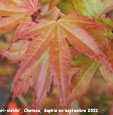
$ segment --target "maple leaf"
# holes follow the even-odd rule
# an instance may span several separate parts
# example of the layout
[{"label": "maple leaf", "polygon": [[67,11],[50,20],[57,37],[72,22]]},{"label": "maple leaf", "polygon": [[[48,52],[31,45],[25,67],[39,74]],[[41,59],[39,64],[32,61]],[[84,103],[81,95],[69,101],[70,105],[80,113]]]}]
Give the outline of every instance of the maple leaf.
[{"label": "maple leaf", "polygon": [[32,21],[31,16],[29,15],[31,15],[35,12],[40,8],[40,3],[39,5],[38,0],[5,0],[7,1],[1,0],[0,3],[0,16],[5,16],[4,18],[2,17],[0,19],[0,31],[7,31],[13,28],[18,24],[19,24],[19,30],[18,29],[17,27],[17,31],[21,30],[20,29],[21,25],[22,27],[26,24],[23,22],[27,22]]},{"label": "maple leaf", "polygon": [[[67,1],[69,0],[62,0],[57,6],[62,12],[67,13],[71,12],[73,9],[74,7],[75,9],[80,10],[80,15],[82,15],[87,16],[91,18],[94,17],[100,21],[102,23],[110,26],[113,27],[113,21],[108,18],[105,18],[106,14],[113,9],[113,1],[111,0],[71,0],[71,1],[72,6],[70,5],[71,4]],[[73,7],[72,9],[72,7],[73,6]]]},{"label": "maple leaf", "polygon": [[[16,87],[14,90],[14,97],[27,92],[30,87],[32,87],[36,86],[36,104],[39,106],[42,101],[46,97],[46,93],[49,91],[52,80],[53,78],[53,83],[57,90],[60,100],[60,105],[62,106],[66,106],[68,102],[68,97],[71,92],[70,93],[71,85],[71,72],[70,74],[71,67],[70,63],[72,59],[71,52],[71,50],[69,46],[69,42],[73,46],[81,53],[86,55],[91,58],[89,59],[95,60],[106,66],[110,71],[113,71],[111,65],[104,52],[100,46],[100,42],[96,42],[96,39],[102,35],[97,35],[98,31],[100,30],[103,35],[104,35],[102,41],[105,40],[106,32],[107,27],[92,19],[82,16],[78,16],[78,13],[74,11],[57,21],[53,21],[44,19],[41,19],[39,24],[35,24],[31,27],[27,27],[23,30],[25,31],[20,31],[20,32],[16,39],[21,38],[32,37],[36,37],[30,42],[28,47],[21,61],[21,63],[15,77],[14,83]],[[95,66],[93,65],[90,67],[92,68]],[[95,72],[92,72],[92,76],[93,74]],[[94,31],[90,30],[94,29]]]},{"label": "maple leaf", "polygon": [[98,66],[99,66],[99,64],[95,62],[87,62],[87,64],[83,65],[82,69],[79,70],[81,71],[79,71],[73,76],[72,81],[73,88],[72,92],[69,96],[68,99],[68,103],[69,103],[76,99],[77,100],[78,99],[89,90],[91,81],[92,79],[93,78]]},{"label": "maple leaf", "polygon": [[23,45],[24,42],[22,41],[18,41],[18,42],[11,44],[11,46],[6,50],[0,50],[0,55],[8,59],[14,61],[12,62],[16,62],[16,63],[20,61],[26,50],[29,43],[29,41],[28,41]]},{"label": "maple leaf", "polygon": [[[81,14],[89,17],[95,17],[95,18],[100,16],[104,14],[105,14],[113,9],[113,1],[111,0],[71,0],[71,2],[74,8],[81,11]],[[62,11],[62,12],[67,13],[73,10],[72,9],[72,8],[69,3],[68,0],[61,0],[63,1],[59,3],[58,6]],[[66,8],[67,7],[69,8]]]}]

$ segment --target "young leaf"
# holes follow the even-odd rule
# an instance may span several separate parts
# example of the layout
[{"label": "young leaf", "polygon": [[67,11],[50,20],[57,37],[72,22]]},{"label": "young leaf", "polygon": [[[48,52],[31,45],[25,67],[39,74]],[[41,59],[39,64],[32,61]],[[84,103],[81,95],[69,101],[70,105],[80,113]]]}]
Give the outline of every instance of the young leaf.
[{"label": "young leaf", "polygon": [[64,13],[68,13],[72,11],[72,8],[68,1],[69,0],[63,0],[56,6]]},{"label": "young leaf", "polygon": [[82,14],[90,17],[98,17],[108,12],[113,9],[113,1],[111,0],[78,0],[80,1],[76,0],[71,0],[75,8],[81,11]]},{"label": "young leaf", "polygon": [[[71,2],[74,8],[78,10],[80,10],[80,14],[85,15],[83,16],[87,16],[91,18],[92,17],[98,18],[104,14],[105,14],[113,9],[113,1],[111,0],[71,0]],[[64,13],[70,13],[68,12],[72,11],[72,7],[71,7],[69,2],[67,1],[69,0],[62,0],[62,2],[61,2],[56,6]]]}]

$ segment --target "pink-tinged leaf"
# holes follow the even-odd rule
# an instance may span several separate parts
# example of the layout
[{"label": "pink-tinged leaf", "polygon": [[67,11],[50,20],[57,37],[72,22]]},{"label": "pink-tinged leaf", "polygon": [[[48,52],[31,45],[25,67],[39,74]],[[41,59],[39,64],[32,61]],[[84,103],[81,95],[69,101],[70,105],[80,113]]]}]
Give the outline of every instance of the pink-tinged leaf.
[{"label": "pink-tinged leaf", "polygon": [[72,92],[68,97],[68,103],[70,103],[74,100],[77,100],[78,99],[89,90],[89,88],[90,84],[95,72],[96,72],[97,68],[99,65],[98,63],[92,62],[86,65],[78,72],[72,77],[72,84],[73,88]]},{"label": "pink-tinged leaf", "polygon": [[19,67],[20,67],[17,72],[16,77],[15,75],[15,79],[17,79],[24,74],[25,71],[33,65],[36,61],[40,59],[40,58],[47,49],[50,41],[50,36],[52,33],[52,31],[54,26],[55,25],[51,26],[49,32],[48,32],[47,28],[43,31],[47,34],[42,34],[36,38],[34,39],[33,40],[28,46],[28,48],[25,53],[23,57],[22,61]]},{"label": "pink-tinged leaf", "polygon": [[7,1],[3,0],[1,0],[0,3],[0,16],[10,16],[10,15],[19,13],[19,15],[22,11],[23,13],[23,10],[16,6],[12,4],[10,4],[13,2],[11,1],[11,3],[9,3]]},{"label": "pink-tinged leaf", "polygon": [[14,15],[10,17],[0,18],[0,31],[7,31],[12,29],[19,23],[23,20],[24,20],[25,16],[26,15],[21,14],[23,15]]},{"label": "pink-tinged leaf", "polygon": [[[27,18],[31,19],[29,18],[31,18],[31,14],[29,15],[25,13],[30,12],[32,12],[32,14],[36,11],[36,9],[40,9],[39,8],[38,0],[37,1],[37,4],[35,4],[36,1],[33,1],[33,4],[38,8],[35,8],[35,10],[34,12],[34,9],[30,9],[31,7],[31,5],[32,1],[30,1],[30,6],[27,6],[27,9],[24,8],[23,10],[20,6],[20,4],[22,4],[26,5],[27,4],[23,1],[17,0],[16,2],[12,0],[11,1],[9,0],[3,1],[5,0],[1,0],[0,3],[0,17],[1,15],[0,20],[0,31],[6,31],[10,30],[16,26],[17,24],[21,24],[25,25],[24,22],[28,21]],[[19,31],[19,30],[20,29],[16,30]],[[25,0],[28,1],[29,1],[29,0]],[[29,21],[31,21],[30,19]]]},{"label": "pink-tinged leaf", "polygon": [[50,63],[51,71],[54,76],[54,84],[56,85],[58,93],[60,97],[60,105],[65,106],[67,105],[67,102],[68,90],[70,87],[70,79],[71,79],[69,75],[71,69],[70,64],[70,62],[72,58],[71,59],[70,49],[68,45],[66,40],[65,39],[63,34],[59,28],[56,28],[55,30],[56,32],[54,33],[54,37],[51,44],[50,53]]},{"label": "pink-tinged leaf", "polygon": [[29,41],[27,41],[23,46],[23,41],[20,41],[16,43],[13,43],[9,49],[5,50],[0,50],[0,55],[7,58],[8,59],[14,61],[12,62],[17,62],[21,60],[23,55],[24,55],[25,52],[29,43]]},{"label": "pink-tinged leaf", "polygon": [[[109,60],[107,60],[105,55],[103,51],[101,50],[99,44],[94,40],[96,40],[95,36],[92,35],[88,30],[92,29],[94,26],[94,28],[99,26],[101,25],[102,27],[102,29],[106,29],[106,27],[103,27],[105,26],[93,20],[87,18],[82,16],[81,18],[78,15],[77,17],[76,12],[73,12],[71,13],[65,17],[60,20],[59,22],[62,27],[67,35],[68,36],[67,38],[72,45],[80,52],[83,53],[88,56],[92,59],[93,59],[100,62],[100,63],[105,65],[112,73],[113,71],[113,67],[112,69],[110,62],[109,64]],[[80,20],[78,20],[79,18],[80,18]],[[105,35],[107,34],[105,33],[104,33]],[[82,17],[83,17],[83,21],[82,18]],[[84,25],[85,27],[82,26]]]},{"label": "pink-tinged leaf", "polygon": [[[52,21],[45,19],[41,19],[38,24],[32,24],[32,26],[25,26],[25,29],[20,29],[19,36],[17,34],[16,39],[16,40],[22,38],[26,39],[27,38],[34,37],[32,41],[30,43],[24,55],[19,68],[16,74],[14,82],[16,86],[16,88],[14,91],[15,96],[22,93],[27,92],[29,88],[29,84],[28,83],[27,87],[20,85],[26,83],[27,76],[29,75],[33,77],[33,83],[37,88],[38,89],[36,93],[36,102],[38,106],[41,104],[43,99],[45,98],[46,94],[50,88],[50,82],[47,83],[46,84],[45,79],[49,79],[49,81],[52,81],[50,77],[53,76],[53,83],[56,88],[60,98],[60,105],[65,107],[70,102],[86,92],[86,90],[87,90],[91,80],[98,66],[98,64],[94,62],[88,63],[83,69],[80,73],[78,71],[77,73],[80,79],[77,78],[77,83],[71,84],[73,84],[73,88],[72,93],[68,89],[72,89],[70,81],[71,81],[71,77],[73,74],[71,71],[71,59],[72,61],[71,53],[69,45],[73,45],[78,52],[87,55],[90,60],[95,60],[106,66],[108,69],[112,71],[112,68],[106,57],[105,53],[101,47],[101,43],[96,41],[101,35],[97,36],[96,30],[94,32],[89,30],[93,28],[100,28],[97,31],[102,30],[99,34],[103,33],[103,38],[105,41],[106,31],[102,31],[107,29],[107,27],[97,22],[93,19],[89,19],[86,17],[82,16],[78,16],[78,12],[73,12],[62,18],[56,22],[57,21]],[[49,62],[41,63],[43,62],[42,57],[44,53],[48,48],[50,48],[49,53]],[[48,71],[47,67],[50,67],[50,76],[45,76],[47,71]],[[38,72],[33,70],[37,70],[37,68],[40,68]],[[43,77],[43,79],[42,83],[40,83],[42,79]],[[76,79],[77,76],[73,78]],[[48,87],[45,89],[46,85]],[[37,76],[38,75],[37,79],[35,76]],[[35,81],[37,81],[36,85]],[[21,89],[21,93],[19,92]],[[44,88],[45,92],[43,90]],[[15,90],[18,89],[17,91]]]},{"label": "pink-tinged leaf", "polygon": [[[20,31],[24,30],[25,27],[28,26],[28,24],[26,23],[30,22],[31,24],[29,24],[29,26],[33,26],[32,25],[32,22],[34,24],[32,21],[31,17],[27,16],[29,17],[26,17],[21,21],[17,27],[14,35],[13,38],[12,42],[14,42],[18,39],[16,39],[18,35],[19,37]],[[24,40],[28,39],[30,38],[27,38]],[[21,37],[21,39],[22,39],[22,38]]]},{"label": "pink-tinged leaf", "polygon": [[24,0],[24,4],[21,4],[19,5],[26,13],[32,15],[35,11],[36,13],[38,9],[39,9],[41,5],[38,1],[40,0]]},{"label": "pink-tinged leaf", "polygon": [[14,40],[17,40],[21,38],[28,38],[36,36],[44,33],[43,30],[51,30],[51,26],[54,25],[55,22],[53,21],[42,19],[40,21],[39,19],[39,24],[33,23],[26,23],[25,29],[24,27],[22,30],[20,30],[16,35],[15,33]]},{"label": "pink-tinged leaf", "polygon": [[[108,28],[108,27],[100,23],[93,19],[90,19],[84,16],[78,16],[78,12],[74,12],[76,11],[72,12],[67,15],[59,20],[57,21],[58,25],[61,29],[61,30],[65,31],[65,35],[70,43],[81,53],[83,53],[88,56],[92,59],[98,61],[102,64],[104,64],[112,73],[113,71],[113,69],[110,64],[108,59],[106,59],[106,54],[105,56],[104,48],[101,47],[107,47],[106,43],[104,46],[99,40],[103,42],[105,42],[107,38],[106,37],[106,31]],[[26,27],[24,31],[20,32],[20,36],[17,37],[31,37],[41,33],[41,31],[43,32],[44,27],[50,27],[51,24],[54,25],[57,23],[54,21],[52,21],[42,20],[40,23],[31,27]],[[95,31],[91,31],[94,27]],[[98,40],[101,36],[102,38]],[[99,34],[98,31],[101,31]],[[103,36],[102,34],[103,32]],[[97,35],[98,34],[100,35]]]},{"label": "pink-tinged leaf", "polygon": [[20,95],[24,93],[27,93],[30,87],[35,87],[36,81],[40,76],[38,75],[40,75],[41,67],[43,63],[42,63],[44,59],[44,57],[45,59],[48,53],[47,51],[46,51],[39,60],[34,63],[35,64],[31,66],[25,70],[23,74],[20,75],[22,76],[17,77],[19,76],[16,76],[13,83],[14,83],[16,87],[15,88],[13,91],[13,98],[15,98],[15,97]]},{"label": "pink-tinged leaf", "polygon": [[36,97],[35,104],[39,107],[42,102],[43,102],[47,95],[47,92],[49,92],[52,81],[52,77],[54,77],[50,75],[50,70],[48,66],[48,55],[47,55],[42,63],[43,65],[41,67],[39,75],[36,80],[36,84],[35,89],[36,87],[35,93],[36,91],[35,96],[36,96],[35,99]]},{"label": "pink-tinged leaf", "polygon": [[108,84],[113,83],[113,74],[108,71],[104,66],[101,66],[99,69],[104,79]]}]

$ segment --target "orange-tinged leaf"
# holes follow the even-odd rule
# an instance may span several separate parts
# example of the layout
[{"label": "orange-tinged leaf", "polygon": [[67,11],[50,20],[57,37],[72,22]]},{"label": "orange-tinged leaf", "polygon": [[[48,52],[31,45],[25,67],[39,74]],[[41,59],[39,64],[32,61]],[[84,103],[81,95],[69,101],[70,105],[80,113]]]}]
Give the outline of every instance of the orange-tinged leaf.
[{"label": "orange-tinged leaf", "polygon": [[19,23],[23,20],[24,20],[25,16],[26,15],[21,14],[23,15],[14,15],[10,17],[2,18],[0,18],[0,31],[7,31],[12,29]]},{"label": "orange-tinged leaf", "polygon": [[99,65],[98,63],[93,62],[91,63],[90,63],[86,65],[77,73],[73,76],[72,80],[72,84],[73,88],[72,92],[69,96],[68,99],[68,103],[70,103],[74,100],[75,100],[79,99],[82,95],[88,91],[89,89],[90,84],[95,72],[96,72],[97,68]]},{"label": "orange-tinged leaf", "polygon": [[111,83],[112,85],[113,81],[113,74],[108,71],[104,66],[101,66],[99,69],[105,81],[109,84]]},{"label": "orange-tinged leaf", "polygon": [[0,16],[10,16],[10,15],[19,13],[19,15],[22,11],[23,13],[23,10],[16,6],[12,4],[7,2],[8,1],[0,1]]},{"label": "orange-tinged leaf", "polygon": [[18,24],[20,25],[21,24],[25,25],[22,23],[28,21],[28,18],[27,20],[28,16],[30,20],[29,21],[31,21],[31,15],[40,8],[40,3],[39,5],[38,0],[28,1],[30,0],[22,0],[22,2],[19,0],[15,2],[16,1],[10,0],[12,1],[7,0],[5,1],[1,0],[0,3],[0,17],[1,15],[0,22],[0,31],[7,31],[11,29],[17,25]]},{"label": "orange-tinged leaf", "polygon": [[[52,28],[53,30],[54,25],[50,27],[50,31],[48,32],[47,30],[43,31],[48,34],[42,34],[35,39],[33,39],[33,41],[28,45],[28,49],[26,51],[24,56],[23,57],[22,61],[20,65],[20,68],[17,72],[16,76],[17,78],[23,74],[24,74],[24,71],[32,66],[35,62],[36,61],[39,59],[40,59],[40,58],[47,49],[49,44],[50,40],[49,38],[52,33]],[[27,57],[27,61],[26,59]]]},{"label": "orange-tinged leaf", "polygon": [[37,24],[35,23],[31,23],[30,22],[31,26],[28,24],[24,27],[26,28],[21,29],[23,30],[19,29],[18,33],[15,34],[14,39],[15,40],[17,40],[21,38],[28,38],[39,35],[41,32],[42,34],[47,32],[48,33],[47,31],[49,30],[52,31],[52,26],[54,23],[54,21],[44,20],[43,19],[39,21],[41,23]]},{"label": "orange-tinged leaf", "polygon": [[24,3],[23,4],[19,4],[19,5],[26,13],[31,15],[35,12],[38,12],[36,11],[40,8],[41,4],[37,2],[40,0],[23,0]]},{"label": "orange-tinged leaf", "polygon": [[[28,80],[29,76],[32,76],[32,84],[36,85],[37,89],[38,88],[40,83],[40,87],[36,93],[36,102],[38,106],[39,106],[43,99],[45,98],[46,94],[50,88],[50,83],[51,82],[46,83],[45,81],[47,78],[50,82],[51,81],[51,75],[53,78],[53,83],[56,88],[60,98],[60,105],[62,106],[66,106],[68,101],[69,102],[74,99],[74,94],[77,98],[77,96],[81,95],[86,91],[87,87],[88,87],[93,75],[96,70],[97,65],[94,64],[96,63],[91,64],[87,70],[85,69],[82,73],[81,78],[77,85],[78,89],[79,88],[83,87],[83,90],[80,92],[76,92],[76,85],[73,89],[73,93],[69,92],[69,89],[71,89],[71,82],[70,84],[72,74],[71,73],[71,69],[70,65],[71,61],[72,60],[70,51],[71,49],[69,44],[70,44],[75,47],[75,49],[79,51],[79,52],[88,56],[91,60],[95,60],[106,66],[110,71],[113,71],[113,70],[110,64],[109,60],[107,60],[106,56],[102,48],[100,48],[102,44],[101,43],[96,41],[99,37],[97,34],[99,30],[102,31],[98,34],[103,34],[102,39],[103,37],[102,41],[105,41],[106,37],[106,32],[105,30],[109,27],[107,27],[102,24],[101,24],[93,19],[89,19],[86,17],[82,16],[78,16],[78,13],[74,11],[70,13],[66,16],[57,21],[53,21],[44,19],[41,19],[38,24],[32,24],[32,26],[25,26],[25,29],[20,30],[19,35],[15,35],[15,39],[26,38],[34,37],[32,41],[30,43],[24,55],[18,70],[15,77],[14,83],[16,87],[14,91],[14,96],[17,96],[28,91],[30,84]],[[48,58],[49,62],[47,62],[43,63],[44,58],[42,59],[43,55],[49,48],[49,54]],[[50,67],[50,76],[47,75],[48,67]],[[93,28],[99,28],[93,32],[89,31]],[[28,82],[27,86],[22,87],[26,82],[27,81]],[[43,78],[43,79],[41,84],[39,80]],[[35,83],[36,79],[38,84],[36,84]],[[91,76],[90,77],[89,72],[91,72]],[[86,80],[86,82],[84,85],[84,80]],[[38,71],[34,71],[38,69],[39,67]],[[68,95],[70,95],[68,100]],[[86,89],[84,89],[85,87],[86,85]],[[79,91],[81,90],[80,88]]]},{"label": "orange-tinged leaf", "polygon": [[42,63],[43,63],[43,64],[40,71],[39,75],[36,80],[36,87],[35,85],[36,91],[34,92],[36,92],[35,96],[36,96],[35,104],[39,107],[42,102],[43,102],[47,95],[47,92],[49,92],[52,81],[52,76],[50,74],[50,70],[48,66],[48,54]]},{"label": "orange-tinged leaf", "polygon": [[66,106],[67,104],[68,89],[70,88],[70,79],[71,79],[69,75],[69,74],[71,70],[70,63],[72,59],[69,46],[68,45],[66,40],[63,35],[62,31],[57,27],[55,30],[54,37],[51,44],[52,44],[50,50],[50,63],[51,71],[54,76],[54,84],[56,85],[57,89],[58,92],[60,97],[61,97],[60,99],[60,103],[62,106]]},{"label": "orange-tinged leaf", "polygon": [[[100,44],[95,40],[97,39],[99,35],[97,35],[99,30],[102,31],[103,35],[104,36],[100,36],[103,37],[102,41],[105,41],[106,33],[106,29],[109,27],[107,27],[93,19],[90,19],[86,17],[82,16],[78,16],[78,13],[76,12],[72,12],[63,18],[59,20],[58,21],[57,27],[58,25],[61,29],[61,30],[65,31],[65,35],[70,43],[80,52],[83,53],[88,56],[92,59],[99,61],[100,63],[105,65],[110,71],[113,71],[113,70],[108,60],[107,60],[105,55],[101,48],[100,48],[102,44]],[[19,37],[31,37],[41,33],[45,27],[49,27],[51,24],[54,25],[57,23],[54,21],[48,21],[46,20],[45,22],[43,21],[40,23],[29,28],[29,27],[22,32],[20,32],[20,36],[16,36]],[[91,28],[92,29],[95,28],[95,30],[94,32],[91,32]],[[97,28],[99,29],[96,30],[96,28]]]},{"label": "orange-tinged leaf", "polygon": [[18,41],[20,42],[14,43],[12,44],[11,47],[6,50],[0,50],[0,55],[2,55],[2,56],[7,58],[8,59],[14,61],[12,62],[17,62],[21,60],[23,55],[24,55],[25,52],[29,43],[29,41],[27,41],[23,46],[23,41]]},{"label": "orange-tinged leaf", "polygon": [[71,13],[67,16],[61,19],[60,24],[65,31],[66,35],[67,33],[67,38],[72,45],[82,53],[86,54],[88,56],[92,59],[99,61],[100,63],[105,65],[110,71],[113,71],[112,66],[111,68],[111,63],[110,65],[107,59],[106,61],[106,57],[104,53],[100,48],[99,44],[95,41],[96,39],[94,35],[92,35],[96,33],[91,34],[90,31],[90,27],[91,29],[97,27],[97,29],[99,25],[101,26],[100,31],[103,30],[104,30],[103,32],[104,36],[106,36],[106,32],[105,31],[106,27],[103,27],[105,26],[99,23],[94,20],[91,20],[85,17],[81,16],[78,16],[74,13],[76,12],[73,12]]},{"label": "orange-tinged leaf", "polygon": [[20,75],[22,76],[16,76],[14,80],[14,83],[16,87],[13,92],[14,92],[13,97],[15,98],[17,96],[22,94],[23,93],[27,93],[30,87],[35,87],[36,85],[35,86],[36,80],[37,80],[40,73],[40,71],[42,67],[41,66],[44,59],[45,58],[46,58],[48,52],[45,52],[41,58],[36,62],[35,63],[35,64],[31,66],[26,70],[25,70],[23,74]]}]

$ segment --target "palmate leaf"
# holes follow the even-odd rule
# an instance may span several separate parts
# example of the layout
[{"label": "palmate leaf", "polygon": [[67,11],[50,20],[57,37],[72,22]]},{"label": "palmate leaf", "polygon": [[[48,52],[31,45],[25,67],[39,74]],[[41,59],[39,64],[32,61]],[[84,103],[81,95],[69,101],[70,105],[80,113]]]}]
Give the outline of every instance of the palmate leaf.
[{"label": "palmate leaf", "polygon": [[84,65],[80,71],[75,74],[72,78],[72,84],[73,88],[72,92],[69,96],[68,99],[68,103],[69,103],[76,99],[77,100],[78,99],[89,90],[91,81],[97,69],[97,67],[100,65],[96,62],[86,62],[88,63]]},{"label": "palmate leaf", "polygon": [[[74,8],[81,11],[81,14],[89,17],[97,17],[101,16],[101,15],[106,13],[112,10],[113,8],[113,1],[111,0],[70,0],[71,1]],[[58,8],[60,8],[62,12],[67,13],[71,11],[72,9],[68,1],[68,0],[61,0],[63,1],[58,4]],[[66,7],[66,6],[68,6],[67,10]]]},{"label": "palmate leaf", "polygon": [[[102,48],[101,49],[102,44],[96,40],[100,36],[102,37],[101,41],[103,41],[107,39],[106,37],[105,39],[106,31],[104,31],[109,27],[107,27],[92,19],[88,19],[87,17],[82,16],[78,16],[78,13],[74,11],[70,13],[66,16],[57,21],[53,21],[44,19],[41,19],[39,24],[35,24],[30,27],[29,26],[24,29],[24,31],[21,31],[18,37],[17,35],[15,39],[21,38],[32,37],[36,37],[30,42],[28,47],[21,61],[21,63],[15,77],[14,83],[16,87],[14,90],[14,97],[19,95],[28,91],[29,87],[37,87],[35,88],[36,96],[36,102],[38,106],[39,106],[42,101],[46,96],[46,94],[50,88],[50,85],[53,78],[53,83],[57,90],[60,100],[60,105],[62,106],[66,106],[69,100],[73,100],[73,95],[77,96],[77,95],[82,94],[85,92],[83,90],[77,94],[76,89],[76,85],[73,91],[72,97],[71,94],[71,77],[72,75],[70,71],[71,67],[70,63],[72,59],[71,54],[71,50],[69,46],[69,44],[73,45],[79,52],[88,56],[91,60],[95,60],[106,66],[109,70],[113,72],[113,70]],[[80,75],[82,79],[87,79],[87,77],[89,78],[88,85],[97,67],[94,62],[89,68]],[[91,69],[92,72],[90,77],[88,74]],[[94,28],[96,30],[92,31],[90,31]],[[83,82],[81,78],[80,82],[80,83]],[[103,34],[103,37],[102,35],[98,35],[98,34]],[[98,31],[102,32],[98,33]],[[93,72],[93,68],[95,68],[94,70]],[[67,98],[69,97],[70,99]]]},{"label": "palmate leaf", "polygon": [[16,0],[18,1],[14,0],[1,0],[0,3],[0,16],[5,16],[4,18],[2,17],[0,19],[0,31],[7,31],[13,28],[18,24],[22,26],[26,25],[25,24],[24,22],[28,22],[33,20],[31,18],[30,14],[31,15],[36,11],[37,11],[38,8],[39,10],[40,4],[38,4],[38,0],[32,0],[34,1],[26,0]]},{"label": "palmate leaf", "polygon": [[[112,27],[113,27],[113,21],[108,18],[103,18],[103,15],[107,15],[105,14],[107,13],[113,9],[113,1],[111,0],[70,0],[71,1],[74,8],[78,10],[80,10],[80,15],[82,15],[87,16],[91,18],[94,17],[100,21],[101,22]],[[73,10],[72,9],[72,8],[68,1],[68,0],[62,0],[62,2],[60,2],[57,6],[62,12],[67,13]],[[102,18],[99,17],[102,16]]]},{"label": "palmate leaf", "polygon": [[38,90],[35,90],[36,99],[35,104],[38,104],[36,105],[40,106],[40,104],[46,96],[46,94],[50,88],[51,83],[52,81],[51,77],[52,77],[49,73],[49,68],[47,62],[48,64],[48,51],[46,51],[40,59],[32,66],[26,71],[25,72],[21,77],[20,79],[19,77],[19,81],[17,77],[14,79],[14,83],[16,83],[16,88],[15,88],[13,97],[20,95],[20,94],[28,92],[28,89],[31,87],[33,87]]},{"label": "palmate leaf", "polygon": [[90,16],[97,17],[101,16],[101,15],[106,13],[113,9],[113,1],[111,0],[78,0],[80,1],[76,0],[71,0],[76,9],[79,9],[83,15],[86,15],[92,17]]}]

